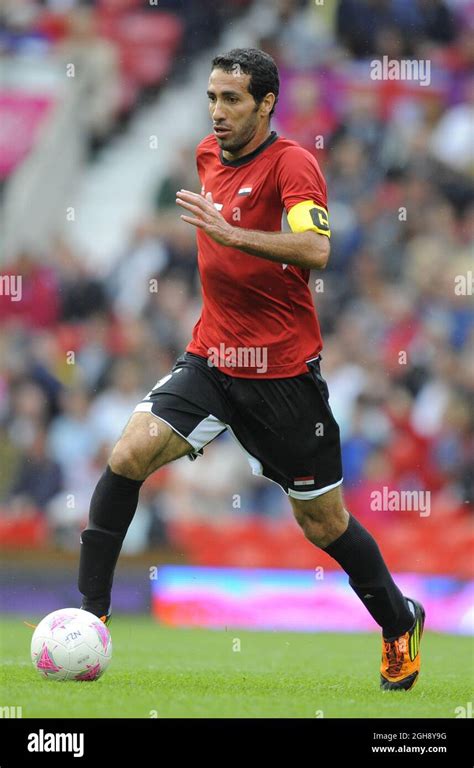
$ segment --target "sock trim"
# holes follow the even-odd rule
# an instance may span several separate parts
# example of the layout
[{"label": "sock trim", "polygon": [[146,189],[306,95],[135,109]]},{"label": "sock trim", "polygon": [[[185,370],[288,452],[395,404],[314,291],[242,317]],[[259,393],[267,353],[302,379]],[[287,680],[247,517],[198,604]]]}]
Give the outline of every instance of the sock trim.
[{"label": "sock trim", "polygon": [[139,487],[143,484],[144,480],[136,480],[119,474],[114,472],[111,468],[109,464],[107,464],[106,473],[110,473],[116,480],[116,482],[119,482],[125,486],[134,487]]}]

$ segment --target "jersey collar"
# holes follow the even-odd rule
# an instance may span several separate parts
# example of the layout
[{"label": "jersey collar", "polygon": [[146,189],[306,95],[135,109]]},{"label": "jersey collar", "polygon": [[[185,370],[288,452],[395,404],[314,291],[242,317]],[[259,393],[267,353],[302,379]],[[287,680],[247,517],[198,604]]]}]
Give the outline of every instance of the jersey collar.
[{"label": "jersey collar", "polygon": [[223,156],[223,152],[221,149],[219,155],[222,164],[229,167],[238,167],[247,163],[252,160],[278,139],[278,135],[276,131],[272,131],[265,141],[255,149],[255,150],[248,154],[231,161],[226,160]]}]

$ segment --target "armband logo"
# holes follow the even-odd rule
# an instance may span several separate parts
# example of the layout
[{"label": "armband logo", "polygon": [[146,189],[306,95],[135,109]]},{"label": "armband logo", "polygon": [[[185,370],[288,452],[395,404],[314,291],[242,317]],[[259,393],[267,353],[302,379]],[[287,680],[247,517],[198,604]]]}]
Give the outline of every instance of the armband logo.
[{"label": "armband logo", "polygon": [[310,208],[310,212],[311,218],[315,227],[324,234],[329,233],[330,229],[329,226],[328,215],[326,211],[322,207],[318,206],[314,206]]}]

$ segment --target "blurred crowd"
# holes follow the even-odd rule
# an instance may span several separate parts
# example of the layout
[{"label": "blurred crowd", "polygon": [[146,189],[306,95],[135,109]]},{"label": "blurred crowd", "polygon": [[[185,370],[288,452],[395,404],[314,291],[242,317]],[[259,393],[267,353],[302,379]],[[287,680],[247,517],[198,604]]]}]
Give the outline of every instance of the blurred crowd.
[{"label": "blurred crowd", "polygon": [[[473,495],[471,464],[474,457],[474,327],[472,306],[474,226],[474,12],[464,0],[341,0],[322,4],[292,0],[258,3],[268,18],[266,35],[256,43],[274,56],[280,68],[282,89],[273,127],[281,134],[298,141],[317,157],[328,184],[332,240],[331,263],[323,273],[312,272],[311,285],[325,340],[321,370],[329,383],[331,404],[342,431],[345,485],[352,509],[363,519],[371,514],[367,500],[374,487],[430,490],[434,499],[441,499],[448,514],[467,512]],[[178,147],[171,172],[154,190],[154,212],[137,221],[108,275],[97,275],[59,234],[47,260],[38,261],[34,253],[22,252],[4,274],[23,275],[21,302],[0,295],[0,496],[4,516],[41,515],[47,517],[59,545],[76,547],[77,532],[86,520],[90,496],[112,448],[135,405],[183,352],[201,308],[194,233],[180,222],[174,206],[176,188],[199,189],[194,164],[194,144]],[[227,435],[205,448],[205,457],[191,463],[185,458],[159,471],[145,483],[135,524],[126,543],[130,552],[166,542],[168,520],[239,515],[288,516],[289,504],[276,485],[250,475],[246,461]],[[382,56],[428,60],[431,64],[429,88],[412,81],[370,79],[370,62]],[[180,9],[181,3],[160,1],[160,7]]]}]

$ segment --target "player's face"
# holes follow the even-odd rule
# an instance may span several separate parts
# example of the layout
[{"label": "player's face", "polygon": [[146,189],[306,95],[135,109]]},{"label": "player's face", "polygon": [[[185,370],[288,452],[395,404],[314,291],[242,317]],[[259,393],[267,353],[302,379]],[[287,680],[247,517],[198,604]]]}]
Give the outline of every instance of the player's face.
[{"label": "player's face", "polygon": [[243,149],[262,129],[266,129],[268,124],[267,115],[248,90],[251,76],[243,73],[228,73],[218,69],[214,69],[210,76],[208,88],[209,109],[215,135],[221,149],[233,155]]}]

